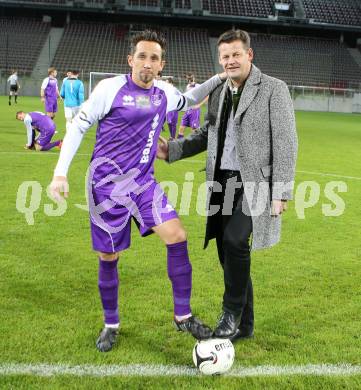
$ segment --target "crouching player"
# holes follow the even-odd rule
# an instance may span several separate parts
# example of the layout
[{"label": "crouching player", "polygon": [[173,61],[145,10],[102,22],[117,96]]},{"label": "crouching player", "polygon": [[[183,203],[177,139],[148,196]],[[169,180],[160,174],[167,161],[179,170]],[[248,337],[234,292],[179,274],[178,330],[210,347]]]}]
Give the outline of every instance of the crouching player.
[{"label": "crouching player", "polygon": [[[56,130],[55,124],[50,117],[40,112],[32,112],[26,113],[22,111],[16,112],[16,119],[24,122],[27,130],[27,144],[25,145],[25,149],[34,149],[37,151],[47,151],[55,147],[61,148],[62,140],[59,140],[54,142],[50,142]],[[36,139],[36,130],[40,133]]]},{"label": "crouching player", "polygon": [[174,325],[178,331],[188,332],[198,339],[206,339],[212,336],[212,330],[192,314],[190,303],[192,284],[192,269],[188,255],[186,234],[176,212],[170,204],[154,177],[154,163],[159,135],[166,118],[167,112],[184,109],[201,101],[216,87],[222,82],[218,74],[200,86],[182,95],[172,86],[155,78],[164,66],[165,40],[155,32],[145,31],[133,36],[131,52],[127,58],[132,74],[122,75],[100,81],[68,128],[50,188],[53,197],[60,200],[62,192],[66,198],[68,193],[67,171],[86,131],[98,121],[96,140],[90,166],[88,186],[91,234],[94,249],[99,255],[98,285],[102,304],[105,324],[96,342],[97,349],[102,352],[111,350],[117,338],[119,325],[118,298],[119,281],[117,267],[119,252],[126,250],[130,245],[131,218],[135,221],[142,237],[155,232],[167,246],[167,259],[168,275],[172,285],[174,308]]}]

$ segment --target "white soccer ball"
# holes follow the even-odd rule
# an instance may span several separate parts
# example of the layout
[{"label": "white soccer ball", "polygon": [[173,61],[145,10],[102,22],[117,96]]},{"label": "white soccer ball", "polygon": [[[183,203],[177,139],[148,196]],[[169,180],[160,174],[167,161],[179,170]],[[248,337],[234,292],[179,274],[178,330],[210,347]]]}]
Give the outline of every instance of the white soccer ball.
[{"label": "white soccer ball", "polygon": [[228,339],[223,339],[216,338],[203,341],[198,341],[193,348],[193,361],[196,367],[205,375],[213,375],[222,374],[229,370],[233,365],[235,353],[233,343]]}]

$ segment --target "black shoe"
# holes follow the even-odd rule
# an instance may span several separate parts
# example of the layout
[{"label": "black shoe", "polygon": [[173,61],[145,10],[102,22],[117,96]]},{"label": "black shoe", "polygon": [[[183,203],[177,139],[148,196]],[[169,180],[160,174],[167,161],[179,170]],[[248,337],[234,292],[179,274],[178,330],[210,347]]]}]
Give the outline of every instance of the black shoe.
[{"label": "black shoe", "polygon": [[105,327],[104,328],[101,332],[96,342],[96,346],[99,351],[102,352],[107,352],[111,350],[116,341],[118,334],[118,329]]},{"label": "black shoe", "polygon": [[235,336],[236,334],[241,321],[241,314],[237,316],[229,312],[225,311],[223,311],[217,324],[216,328],[213,333],[213,337],[220,338],[230,338]]},{"label": "black shoe", "polygon": [[177,331],[188,332],[192,334],[192,336],[198,340],[203,340],[208,339],[212,337],[212,329],[200,321],[197,317],[192,316],[184,320],[177,322],[179,321],[174,320],[174,325]]},{"label": "black shoe", "polygon": [[254,337],[254,334],[253,329],[249,330],[237,329],[236,333],[232,336],[231,335],[230,339],[233,343],[238,341],[241,340],[252,338]]}]

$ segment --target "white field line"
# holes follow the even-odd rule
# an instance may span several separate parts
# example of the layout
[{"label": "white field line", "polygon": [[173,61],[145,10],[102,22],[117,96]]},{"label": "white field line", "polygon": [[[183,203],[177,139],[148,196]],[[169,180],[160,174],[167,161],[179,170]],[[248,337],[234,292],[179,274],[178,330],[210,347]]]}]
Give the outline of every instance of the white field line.
[{"label": "white field line", "polygon": [[[37,152],[39,153],[28,151],[0,151],[0,154],[11,155],[19,155],[38,156],[55,156],[59,157],[59,153],[47,152]],[[75,155],[82,156],[91,156],[91,154],[89,153],[78,153]]]},{"label": "white field line", "polygon": [[298,170],[295,172],[300,173],[311,174],[316,175],[332,177],[346,179],[357,180],[361,180],[361,177],[349,176],[342,175],[329,173],[325,173],[309,171]]},{"label": "white field line", "polygon": [[[129,365],[76,365],[54,364],[25,364],[10,363],[6,364],[0,364],[0,376],[21,375],[46,376],[44,377],[63,375],[99,377],[121,376],[126,377],[174,377],[178,376],[189,377],[199,376],[201,375],[196,369],[184,366],[135,364]],[[348,376],[361,375],[361,366],[348,364],[326,364],[310,365],[288,366],[267,366],[243,367],[239,366],[234,368],[224,375],[228,377],[260,377],[301,375],[306,376]]]},{"label": "white field line", "polygon": [[[343,179],[357,180],[361,180],[361,177],[350,176],[330,173],[316,172],[312,171],[298,170],[295,172],[300,173],[314,175],[329,177],[333,177]],[[52,156],[56,156],[60,155],[58,153],[44,152],[40,153],[22,152],[23,151],[15,152],[0,151],[0,155],[3,154],[7,154],[12,155],[17,154],[26,155],[24,154],[35,156],[43,155]],[[205,164],[205,160],[189,159],[184,159],[182,162],[194,164],[196,163],[200,163]],[[91,154],[89,153],[77,153],[77,156],[91,156]]]}]

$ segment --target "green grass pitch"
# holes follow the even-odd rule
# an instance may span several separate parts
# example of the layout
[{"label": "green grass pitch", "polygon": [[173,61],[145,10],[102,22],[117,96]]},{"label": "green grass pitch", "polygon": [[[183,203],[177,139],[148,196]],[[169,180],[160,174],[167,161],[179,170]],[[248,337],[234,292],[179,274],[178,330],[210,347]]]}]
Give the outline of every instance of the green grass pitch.
[{"label": "green grass pitch", "polygon": [[[94,142],[95,130],[88,132],[69,173],[70,193],[66,213],[60,217],[49,217],[44,212],[44,204],[52,204],[45,192],[57,160],[58,152],[40,153],[25,151],[26,133],[24,125],[15,119],[16,110],[42,110],[40,99],[20,97],[18,105],[9,107],[6,97],[0,97],[0,150],[1,172],[0,251],[0,366],[8,363],[98,365],[153,364],[192,366],[191,352],[194,342],[190,336],[176,333],[172,327],[172,303],[170,283],[167,278],[165,248],[156,236],[141,238],[133,228],[131,249],[124,252],[120,259],[120,309],[122,326],[118,346],[109,354],[100,354],[95,348],[95,339],[102,324],[102,314],[97,288],[97,258],[91,247],[87,212],[74,205],[84,203],[84,177]],[[284,219],[282,242],[274,248],[253,253],[252,270],[255,292],[255,338],[235,345],[236,357],[235,366],[285,366],[329,363],[361,365],[361,251],[360,247],[361,183],[361,117],[357,115],[297,112],[297,125],[300,145],[297,169],[296,186],[304,181],[317,181],[321,191],[319,203],[305,211],[305,219],[297,219],[293,201]],[[297,376],[237,378],[217,377],[112,377],[104,378],[65,376],[41,377],[30,375],[0,376],[0,388],[8,389],[51,388],[104,388],[144,389],[148,388],[211,389],[294,389],[361,388],[361,376]],[[205,218],[198,216],[195,210],[197,191],[193,191],[190,215],[180,216],[188,233],[190,253],[193,266],[193,311],[213,326],[221,309],[223,282],[214,241],[206,251],[202,250]],[[170,180],[183,184],[186,171],[195,173],[194,188],[204,181],[204,172],[199,172],[204,166],[205,153],[186,161],[170,165],[156,161],[156,176],[159,181]],[[28,225],[23,214],[16,210],[17,188],[25,181],[38,181],[43,189],[39,209],[34,214],[34,225]],[[344,181],[347,185],[348,191],[340,194],[347,206],[340,217],[324,217],[321,204],[331,203],[324,194],[325,185],[331,181]],[[65,122],[61,106],[56,122],[60,138],[64,135]]]}]

